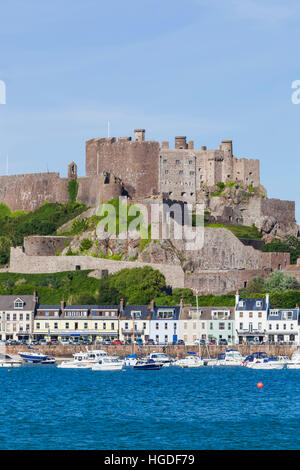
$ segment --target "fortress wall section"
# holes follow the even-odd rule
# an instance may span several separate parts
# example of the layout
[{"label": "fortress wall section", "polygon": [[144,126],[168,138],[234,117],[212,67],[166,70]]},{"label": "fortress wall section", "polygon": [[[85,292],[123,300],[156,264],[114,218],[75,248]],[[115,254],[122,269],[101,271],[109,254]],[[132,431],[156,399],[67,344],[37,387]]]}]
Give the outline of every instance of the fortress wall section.
[{"label": "fortress wall section", "polygon": [[251,185],[254,187],[258,187],[260,184],[260,175],[259,160],[253,159],[239,158],[233,157],[233,180],[239,181],[243,183],[247,186]]},{"label": "fortress wall section", "polygon": [[261,215],[267,217],[275,215],[280,224],[288,225],[296,223],[295,214],[295,201],[290,201],[275,199],[261,199]]},{"label": "fortress wall section", "polygon": [[124,261],[117,261],[87,256],[27,256],[21,246],[16,248],[11,248],[10,265],[9,272],[37,274],[42,273],[50,273],[79,270],[99,270],[108,271],[109,274],[117,272],[125,268],[132,268],[148,266],[158,270],[165,275],[167,285],[174,287],[184,287],[184,274],[182,268],[179,266],[160,264]]},{"label": "fortress wall section", "polygon": [[36,209],[42,204],[47,201],[52,202],[68,202],[68,195],[66,179],[61,179],[58,173],[37,173],[35,174],[27,174],[4,176],[0,176],[0,201],[8,205],[12,211],[19,210],[29,211]]},{"label": "fortress wall section", "polygon": [[108,172],[121,179],[126,190],[132,198],[137,198],[158,193],[158,177],[159,143],[147,141],[132,141],[128,138],[117,141],[113,138],[111,139],[96,139],[86,142],[86,175],[89,176],[99,175],[103,171]]},{"label": "fortress wall section", "polygon": [[54,256],[57,252],[61,251],[69,244],[73,237],[57,236],[29,236],[24,238],[24,249],[27,256]]},{"label": "fortress wall section", "polygon": [[101,180],[100,176],[96,176],[84,177],[79,177],[77,181],[78,181],[79,185],[78,191],[77,200],[83,203],[89,207],[93,207],[98,205],[100,201],[100,196]]},{"label": "fortress wall section", "polygon": [[200,295],[206,295],[210,294],[217,295],[234,292],[240,289],[245,288],[254,276],[262,275],[261,270],[243,270],[239,271],[235,270],[226,270],[222,271],[214,270],[206,270],[185,274],[185,287],[188,288],[197,289]]}]

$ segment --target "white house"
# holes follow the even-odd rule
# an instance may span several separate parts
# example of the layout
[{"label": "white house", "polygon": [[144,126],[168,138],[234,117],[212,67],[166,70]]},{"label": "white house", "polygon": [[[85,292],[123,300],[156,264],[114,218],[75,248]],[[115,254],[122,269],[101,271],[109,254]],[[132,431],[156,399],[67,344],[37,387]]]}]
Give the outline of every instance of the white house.
[{"label": "white house", "polygon": [[295,344],[300,345],[299,336],[299,307],[293,309],[270,309],[268,317],[267,333],[269,342],[282,342]]},{"label": "white house", "polygon": [[180,315],[181,311],[181,307],[177,306],[173,307],[167,306],[155,306],[154,310],[152,311],[150,323],[150,338],[157,344],[167,344],[176,343],[178,340],[178,331]]},{"label": "white house", "polygon": [[1,340],[15,340],[28,339],[31,337],[33,330],[34,315],[38,304],[38,299],[37,294],[35,291],[33,295],[0,295],[0,326],[1,330],[0,332]]},{"label": "white house", "polygon": [[235,328],[236,332],[235,337],[235,343],[238,344],[253,342],[261,343],[268,340],[267,327],[268,329],[268,314],[270,307],[270,299],[267,293],[265,298],[242,299],[237,292],[235,302]]}]

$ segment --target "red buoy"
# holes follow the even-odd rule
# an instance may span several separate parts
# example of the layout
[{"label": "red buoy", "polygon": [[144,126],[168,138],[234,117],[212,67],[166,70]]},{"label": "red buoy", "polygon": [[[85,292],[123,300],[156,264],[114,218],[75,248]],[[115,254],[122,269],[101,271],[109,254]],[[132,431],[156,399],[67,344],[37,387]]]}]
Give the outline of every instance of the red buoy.
[{"label": "red buoy", "polygon": [[264,383],[261,382],[257,383],[257,388],[263,388],[263,384]]}]

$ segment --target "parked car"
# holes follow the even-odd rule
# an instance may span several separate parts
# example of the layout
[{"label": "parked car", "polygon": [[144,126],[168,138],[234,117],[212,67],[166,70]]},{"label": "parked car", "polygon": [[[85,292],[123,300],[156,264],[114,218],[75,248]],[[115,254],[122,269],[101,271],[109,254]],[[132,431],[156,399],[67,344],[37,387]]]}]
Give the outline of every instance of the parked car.
[{"label": "parked car", "polygon": [[40,345],[48,345],[48,343],[45,339],[41,339],[39,342]]},{"label": "parked car", "polygon": [[32,345],[38,345],[39,344],[38,340],[33,340],[29,343]]},{"label": "parked car", "polygon": [[63,337],[60,341],[61,345],[69,345],[70,344],[68,339],[64,338]]},{"label": "parked car", "polygon": [[216,345],[216,340],[212,339],[211,341],[210,339],[209,345]]},{"label": "parked car", "polygon": [[185,344],[184,340],[180,339],[177,341],[177,345],[185,345]]},{"label": "parked car", "polygon": [[[102,345],[112,345],[113,344],[111,340],[104,340],[99,343]],[[98,345],[98,342],[97,343]]]},{"label": "parked car", "polygon": [[219,345],[228,345],[228,343],[226,339],[223,338],[219,340]]},{"label": "parked car", "polygon": [[54,339],[52,340],[51,340],[50,344],[53,345],[58,345],[59,344],[58,340]]},{"label": "parked car", "polygon": [[23,339],[20,341],[21,345],[28,345],[29,344],[28,340],[24,339]]},{"label": "parked car", "polygon": [[149,339],[146,341],[146,345],[155,345],[155,343],[153,339]]},{"label": "parked car", "polygon": [[114,340],[113,343],[113,345],[122,345],[122,341],[118,340]]}]

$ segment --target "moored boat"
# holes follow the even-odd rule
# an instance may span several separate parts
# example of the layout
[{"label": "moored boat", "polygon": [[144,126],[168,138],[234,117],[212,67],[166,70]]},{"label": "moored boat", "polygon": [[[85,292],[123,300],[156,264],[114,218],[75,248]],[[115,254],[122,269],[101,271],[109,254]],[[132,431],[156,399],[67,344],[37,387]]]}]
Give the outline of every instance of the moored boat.
[{"label": "moored boat", "polygon": [[136,364],[133,367],[134,369],[139,370],[160,370],[163,366],[163,364],[153,360],[154,359],[147,358],[149,359],[142,360],[138,360]]},{"label": "moored boat", "polygon": [[163,353],[152,352],[148,357],[149,359],[154,361],[154,362],[163,364],[164,367],[172,365],[174,365],[175,361],[172,357],[170,357]]},{"label": "moored boat", "polygon": [[37,352],[18,352],[19,355],[24,362],[32,364],[41,363],[41,362],[46,360],[48,356],[45,354],[44,354]]},{"label": "moored boat", "polygon": [[202,358],[196,355],[189,355],[187,356],[176,361],[175,361],[174,365],[183,368],[195,368],[204,366],[204,362]]},{"label": "moored boat", "polygon": [[229,349],[224,352],[226,353],[219,354],[219,356],[215,364],[217,366],[241,366],[243,362],[243,357],[239,351],[233,349]]},{"label": "moored boat", "polygon": [[122,360],[112,357],[104,357],[101,359],[96,363],[91,366],[91,369],[95,371],[103,371],[122,370],[124,366],[124,365]]},{"label": "moored boat", "polygon": [[98,362],[103,358],[107,357],[114,358],[118,358],[115,356],[109,356],[106,351],[99,349],[101,350],[89,350],[73,354],[73,360],[69,360],[63,361],[56,366],[59,368],[90,368],[94,364]]},{"label": "moored boat", "polygon": [[6,354],[0,354],[0,367],[17,367],[21,366],[22,362],[19,360],[15,359],[10,356]]}]

